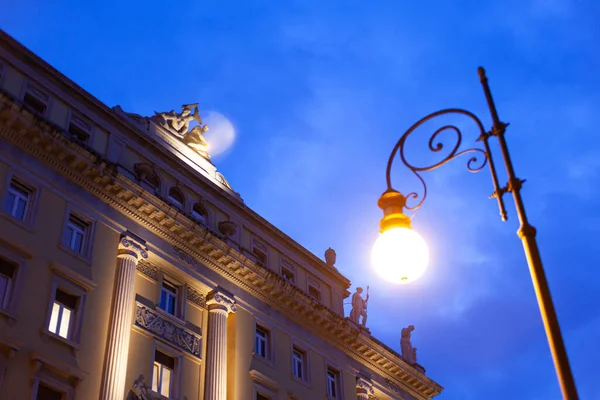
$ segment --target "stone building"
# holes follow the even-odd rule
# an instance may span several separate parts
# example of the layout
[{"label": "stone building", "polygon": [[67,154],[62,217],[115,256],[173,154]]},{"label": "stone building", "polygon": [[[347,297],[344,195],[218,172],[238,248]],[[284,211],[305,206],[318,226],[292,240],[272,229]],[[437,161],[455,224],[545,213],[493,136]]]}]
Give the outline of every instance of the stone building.
[{"label": "stone building", "polygon": [[123,400],[154,399],[205,400],[330,399],[430,399],[443,389],[427,377],[420,366],[409,363],[344,316],[343,303],[351,283],[334,266],[335,253],[329,252],[325,263],[247,207],[211,162],[203,137],[204,128],[196,104],[185,105],[180,112],[157,113],[149,118],[129,113],[118,107],[107,107],[5,33],[0,31],[0,318],[0,398],[42,400]]}]

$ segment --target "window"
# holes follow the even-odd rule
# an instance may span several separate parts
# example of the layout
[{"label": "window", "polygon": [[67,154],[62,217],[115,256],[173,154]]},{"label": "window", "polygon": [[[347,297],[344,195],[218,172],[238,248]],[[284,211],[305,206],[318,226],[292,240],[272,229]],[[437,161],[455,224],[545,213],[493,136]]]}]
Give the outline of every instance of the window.
[{"label": "window", "polygon": [[292,372],[295,377],[301,380],[307,381],[307,352],[301,349],[296,346],[293,346],[292,351]]},{"label": "window", "polygon": [[171,396],[171,390],[174,376],[175,366],[175,359],[165,354],[158,350],[155,350],[155,354],[154,361],[152,379],[152,390],[157,393],[168,398]]},{"label": "window", "polygon": [[267,258],[268,251],[266,245],[263,244],[255,240],[253,244],[252,254],[256,257],[257,264],[258,263],[263,266],[266,266],[268,262],[268,256]]},{"label": "window", "polygon": [[258,325],[257,324],[255,334],[255,354],[263,358],[269,359],[270,357],[269,351],[270,339],[270,332],[266,329]]},{"label": "window", "polygon": [[75,139],[84,143],[88,143],[90,138],[92,128],[91,124],[87,122],[84,118],[74,113],[71,113],[70,122],[69,121],[68,131]]},{"label": "window", "polygon": [[15,218],[22,221],[26,221],[31,207],[33,196],[33,189],[30,188],[13,178],[10,182],[5,200],[4,211]]},{"label": "window", "polygon": [[327,394],[330,398],[337,399],[341,399],[340,392],[341,387],[340,382],[340,376],[339,372],[331,367],[327,367]]},{"label": "window", "polygon": [[35,400],[62,400],[65,398],[63,392],[60,392],[42,383],[39,383]]},{"label": "window", "polygon": [[67,293],[60,289],[57,289],[55,295],[48,327],[48,330],[53,333],[66,339],[71,340],[73,335],[73,327],[75,319],[75,313],[77,309],[78,297]]},{"label": "window", "polygon": [[312,297],[318,301],[322,300],[321,299],[321,292],[319,283],[311,279],[309,279],[308,284],[308,294]]},{"label": "window", "polygon": [[178,287],[176,285],[165,279],[163,279],[161,290],[160,297],[159,307],[163,310],[173,315],[175,315],[177,311]]},{"label": "window", "polygon": [[90,230],[90,224],[81,218],[73,214],[70,214],[63,237],[63,244],[75,252],[84,255],[87,253]]},{"label": "window", "polygon": [[272,400],[272,397],[266,395],[259,392],[257,392],[256,395],[256,400]]},{"label": "window", "polygon": [[2,258],[0,258],[0,309],[7,310],[9,306],[12,293],[14,288],[14,284],[16,272],[19,265],[15,263]]},{"label": "window", "polygon": [[204,206],[200,203],[195,203],[192,209],[191,215],[195,220],[203,223],[206,224],[207,220],[207,216],[208,214]]},{"label": "window", "polygon": [[180,189],[176,187],[172,187],[169,191],[168,198],[171,203],[175,206],[181,209],[184,209],[185,199],[184,201],[184,196]]},{"label": "window", "polygon": [[286,280],[291,283],[295,283],[295,275],[293,266],[286,262],[287,261],[282,261],[281,272],[281,276]]},{"label": "window", "polygon": [[26,91],[23,98],[23,104],[25,108],[34,113],[44,116],[48,107],[49,96],[42,91],[33,86],[29,86]]}]

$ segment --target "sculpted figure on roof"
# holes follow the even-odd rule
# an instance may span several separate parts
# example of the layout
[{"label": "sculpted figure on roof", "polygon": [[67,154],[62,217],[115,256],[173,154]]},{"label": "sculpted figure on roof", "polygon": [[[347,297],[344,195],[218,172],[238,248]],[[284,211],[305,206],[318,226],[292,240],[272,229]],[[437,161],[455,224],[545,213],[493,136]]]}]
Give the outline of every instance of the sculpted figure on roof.
[{"label": "sculpted figure on roof", "polygon": [[[208,149],[208,145],[204,137],[204,133],[210,128],[202,122],[199,112],[197,103],[182,105],[182,110],[179,114],[173,110],[166,112],[155,112],[155,116],[161,121],[164,127],[171,132],[199,154],[208,159],[209,158]],[[189,129],[190,123],[195,120],[199,124],[191,129]]]}]

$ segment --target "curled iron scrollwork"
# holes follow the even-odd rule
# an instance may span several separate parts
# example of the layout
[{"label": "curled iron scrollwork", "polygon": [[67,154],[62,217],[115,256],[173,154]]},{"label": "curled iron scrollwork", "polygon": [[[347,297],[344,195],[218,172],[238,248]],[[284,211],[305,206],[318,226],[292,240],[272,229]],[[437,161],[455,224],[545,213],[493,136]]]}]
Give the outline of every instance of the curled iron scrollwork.
[{"label": "curled iron scrollwork", "polygon": [[478,140],[482,139],[487,143],[487,134],[483,125],[479,118],[472,113],[462,109],[445,109],[430,114],[424,117],[412,125],[401,137],[393,149],[388,162],[386,172],[386,178],[388,190],[392,189],[391,180],[391,168],[396,152],[405,166],[411,170],[423,185],[423,193],[420,199],[418,192],[411,192],[405,197],[408,199],[418,200],[417,204],[405,207],[409,210],[417,210],[424,202],[427,195],[427,187],[425,182],[420,173],[433,170],[460,156],[467,154],[472,154],[467,163],[467,169],[471,172],[478,172],[484,168],[488,161],[488,154],[485,149],[475,148],[471,148],[464,150],[459,150],[462,143],[462,132],[456,125],[445,125],[437,129],[431,136],[428,143],[429,150],[434,153],[438,153],[444,149],[444,143],[442,143],[440,135],[445,132],[449,131],[453,133],[456,139],[454,146],[450,152],[441,160],[433,164],[424,166],[417,166],[408,161],[405,155],[405,143],[410,134],[425,123],[437,117],[444,115],[458,114],[468,117],[475,122],[479,130],[479,135]]}]

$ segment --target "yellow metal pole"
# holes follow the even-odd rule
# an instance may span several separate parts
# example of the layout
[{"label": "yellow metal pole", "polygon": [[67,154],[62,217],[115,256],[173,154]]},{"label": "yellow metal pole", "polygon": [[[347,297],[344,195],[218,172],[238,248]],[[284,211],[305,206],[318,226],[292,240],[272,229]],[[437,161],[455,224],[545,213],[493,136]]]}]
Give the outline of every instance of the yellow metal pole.
[{"label": "yellow metal pole", "polygon": [[517,233],[522,241],[539,307],[553,359],[561,390],[565,400],[579,400],[578,395],[556,313],[545,273],[536,239],[536,229],[529,224],[520,191],[523,181],[516,177],[504,135],[507,124],[500,122],[493,100],[484,69],[480,67],[478,71],[493,122],[493,128],[490,134],[498,138],[508,177],[508,183],[507,190],[512,193],[520,222],[520,227]]}]

